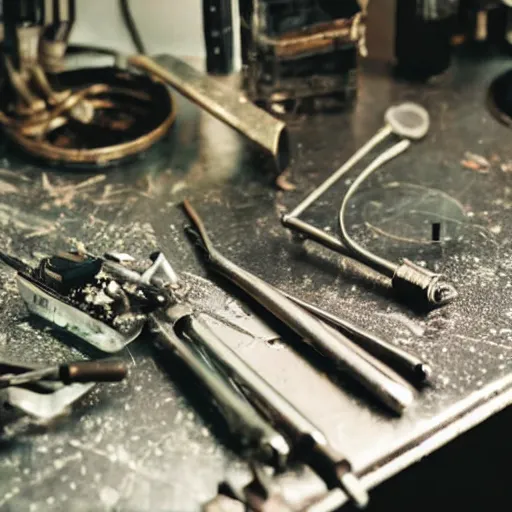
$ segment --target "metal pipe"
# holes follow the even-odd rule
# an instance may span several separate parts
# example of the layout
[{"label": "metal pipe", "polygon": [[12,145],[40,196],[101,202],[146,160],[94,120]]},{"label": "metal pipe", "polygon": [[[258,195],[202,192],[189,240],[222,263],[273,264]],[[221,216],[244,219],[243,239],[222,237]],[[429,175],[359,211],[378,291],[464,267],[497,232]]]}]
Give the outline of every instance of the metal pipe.
[{"label": "metal pipe", "polygon": [[294,217],[289,214],[282,215],[281,221],[284,226],[293,230],[301,236],[307,239],[309,239],[333,251],[346,256],[349,255],[349,250],[339,239],[312,225],[298,218]]},{"label": "metal pipe", "polygon": [[271,156],[278,171],[282,172],[289,164],[290,158],[288,133],[284,122],[276,119],[241,96],[238,92],[224,86],[216,80],[200,72],[181,60],[169,55],[158,56],[158,62],[146,56],[140,55],[135,55],[128,58],[128,63],[134,67],[146,73],[156,76],[198,105],[248,138]]}]

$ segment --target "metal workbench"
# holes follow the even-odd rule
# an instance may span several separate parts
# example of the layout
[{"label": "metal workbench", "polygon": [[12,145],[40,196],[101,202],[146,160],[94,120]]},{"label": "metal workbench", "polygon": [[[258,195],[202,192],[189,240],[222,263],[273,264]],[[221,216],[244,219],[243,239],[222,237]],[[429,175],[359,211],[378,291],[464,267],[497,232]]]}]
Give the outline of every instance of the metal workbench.
[{"label": "metal workbench", "polygon": [[[0,156],[0,248],[34,263],[42,256],[80,244],[96,254],[115,248],[142,258],[159,247],[180,270],[205,277],[206,272],[182,231],[186,220],[176,204],[188,196],[203,216],[214,239],[226,255],[276,286],[371,328],[429,361],[434,369],[434,380],[402,418],[392,417],[343,377],[327,378],[322,365],[308,366],[294,348],[296,341],[284,331],[280,341],[270,344],[239,335],[228,339],[251,364],[321,426],[334,445],[349,455],[356,471],[371,488],[508,406],[512,400],[512,161],[511,132],[497,123],[485,109],[486,89],[492,78],[512,64],[505,57],[476,61],[461,57],[446,74],[425,85],[402,83],[385,72],[363,69],[358,102],[350,111],[290,120],[293,158],[290,180],[297,184],[296,191],[277,191],[264,159],[254,153],[239,135],[180,98],[177,123],[169,137],[136,161],[98,174],[52,170],[27,161],[3,141]],[[121,384],[98,386],[74,408],[72,414],[46,428],[0,411],[3,427],[0,437],[0,511],[81,511],[96,510],[193,512],[214,495],[227,472],[246,472],[245,464],[225,445],[221,431],[211,424],[211,412],[178,365],[164,359],[147,334],[122,354],[132,364],[130,378]],[[431,112],[432,126],[427,138],[374,176],[354,200],[349,219],[353,233],[376,251],[424,262],[448,275],[461,294],[455,304],[426,314],[394,301],[385,285],[367,285],[345,260],[309,243],[299,244],[280,226],[279,213],[291,208],[362,145],[382,124],[383,113],[390,104],[405,100],[420,102]],[[0,270],[0,355],[38,362],[93,356],[83,345],[28,315],[15,287],[13,274],[3,266]],[[344,182],[323,198],[307,217],[321,227],[333,231]],[[484,173],[460,165],[467,151],[487,157],[492,166]],[[230,296],[203,286],[221,309],[237,309]],[[440,220],[444,241],[441,246],[421,243],[430,236],[431,223]]]}]

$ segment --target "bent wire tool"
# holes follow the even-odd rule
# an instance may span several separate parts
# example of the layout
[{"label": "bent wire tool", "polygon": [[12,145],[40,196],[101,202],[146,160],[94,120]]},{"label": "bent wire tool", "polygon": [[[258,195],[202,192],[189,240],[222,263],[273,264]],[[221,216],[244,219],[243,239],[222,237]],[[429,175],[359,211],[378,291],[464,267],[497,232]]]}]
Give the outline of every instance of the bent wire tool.
[{"label": "bent wire tool", "polygon": [[149,268],[142,270],[141,263],[125,255],[109,254],[102,258],[76,253],[61,253],[56,256],[43,259],[37,268],[31,268],[16,258],[2,255],[2,260],[18,271],[17,278],[18,286],[29,310],[64,328],[105,352],[117,352],[134,339],[146,322],[157,332],[159,343],[174,353],[199,379],[221,411],[232,434],[253,458],[283,471],[292,460],[307,464],[323,479],[329,488],[341,488],[358,506],[364,506],[368,500],[367,493],[353,473],[348,459],[333,448],[322,432],[215,334],[187,301],[186,294],[177,275],[162,253],[154,254]]},{"label": "bent wire tool", "polygon": [[[422,139],[427,133],[430,125],[429,113],[422,106],[412,103],[405,103],[389,108],[385,115],[385,125],[341,167],[303,200],[299,205],[289,213],[283,215],[281,221],[285,227],[294,231],[304,238],[312,240],[335,252],[354,258],[391,279],[392,289],[403,299],[431,307],[442,306],[454,300],[458,294],[454,287],[441,276],[406,259],[399,263],[393,262],[368,250],[350,236],[345,223],[346,212],[349,201],[370,175],[409,148],[412,140]],[[333,236],[299,218],[302,214],[361,160],[377,146],[393,134],[399,136],[401,140],[383,152],[366,167],[353,182],[343,198],[338,217],[340,237]]]}]

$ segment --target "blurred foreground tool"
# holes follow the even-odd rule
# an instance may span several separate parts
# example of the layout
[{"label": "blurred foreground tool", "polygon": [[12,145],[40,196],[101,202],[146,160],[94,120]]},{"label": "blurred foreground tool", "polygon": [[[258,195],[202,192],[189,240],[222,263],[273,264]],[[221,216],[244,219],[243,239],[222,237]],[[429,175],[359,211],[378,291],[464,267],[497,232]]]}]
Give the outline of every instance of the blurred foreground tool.
[{"label": "blurred foreground tool", "polygon": [[90,391],[96,382],[119,382],[127,376],[128,371],[124,361],[114,360],[82,361],[62,364],[57,366],[40,367],[8,361],[0,360],[0,401],[7,404],[41,420],[50,420],[65,413],[73,403]]}]

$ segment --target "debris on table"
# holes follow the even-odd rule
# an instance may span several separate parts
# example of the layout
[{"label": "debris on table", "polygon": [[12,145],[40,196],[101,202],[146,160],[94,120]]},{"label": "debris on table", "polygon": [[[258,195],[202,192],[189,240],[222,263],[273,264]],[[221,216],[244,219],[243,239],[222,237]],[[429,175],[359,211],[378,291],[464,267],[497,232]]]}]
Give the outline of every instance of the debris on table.
[{"label": "debris on table", "polygon": [[488,159],[480,155],[469,152],[465,152],[463,161],[462,159],[461,164],[464,168],[475,171],[483,173],[488,173],[491,167],[491,164]]},{"label": "debris on table", "polygon": [[289,180],[290,174],[289,170],[285,170],[284,172],[279,175],[276,179],[276,186],[281,190],[287,192],[296,190],[296,185],[290,181]]},{"label": "debris on table", "polygon": [[0,195],[4,195],[8,194],[17,193],[19,192],[19,188],[15,185],[1,179],[0,180]]},{"label": "debris on table", "polygon": [[507,173],[512,172],[512,161],[508,161],[506,162],[502,163],[500,167],[502,171],[503,172]]}]

